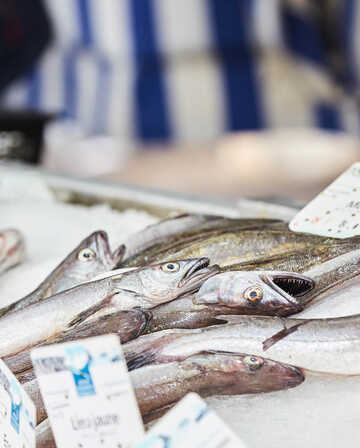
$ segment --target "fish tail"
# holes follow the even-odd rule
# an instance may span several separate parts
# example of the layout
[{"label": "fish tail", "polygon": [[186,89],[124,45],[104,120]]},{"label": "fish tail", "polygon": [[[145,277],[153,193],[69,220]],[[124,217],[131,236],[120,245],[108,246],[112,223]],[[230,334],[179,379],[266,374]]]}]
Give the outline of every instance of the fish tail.
[{"label": "fish tail", "polygon": [[126,361],[129,372],[130,371],[134,370],[152,363],[155,362],[156,358],[156,352],[154,349],[150,348],[149,349],[139,352],[129,352],[126,356]]},{"label": "fish tail", "polygon": [[181,356],[178,355],[174,356],[165,354],[164,351],[170,343],[182,337],[185,333],[181,330],[164,330],[166,331],[157,334],[147,335],[139,338],[125,346],[124,344],[124,351],[125,357],[129,370],[133,370],[147,365],[153,363],[165,363],[185,359]]}]

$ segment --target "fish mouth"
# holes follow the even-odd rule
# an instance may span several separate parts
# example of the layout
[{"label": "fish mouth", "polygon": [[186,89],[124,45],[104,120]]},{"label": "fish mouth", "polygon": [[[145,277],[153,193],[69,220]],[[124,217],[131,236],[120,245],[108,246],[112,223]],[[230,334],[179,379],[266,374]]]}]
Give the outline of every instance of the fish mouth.
[{"label": "fish mouth", "polygon": [[122,244],[112,253],[113,267],[115,267],[123,261],[124,255],[126,251],[126,246],[123,244]]},{"label": "fish mouth", "polygon": [[99,231],[94,233],[96,233],[96,246],[101,260],[106,264],[108,268],[110,268],[114,267],[114,264],[110,247],[107,233],[104,231]]},{"label": "fish mouth", "polygon": [[310,278],[300,274],[292,273],[282,273],[267,274],[266,276],[262,276],[262,280],[269,286],[273,289],[293,305],[300,306],[303,304],[303,300],[300,299],[313,289],[315,285],[314,281]]},{"label": "fish mouth", "polygon": [[292,388],[297,386],[302,383],[305,379],[305,376],[303,372],[300,368],[293,366],[289,366],[288,364],[288,367],[291,371],[292,375],[290,377],[287,381],[287,386],[288,388]]},{"label": "fish mouth", "polygon": [[206,279],[214,275],[220,271],[220,269],[218,265],[209,266],[210,262],[209,258],[203,257],[194,261],[184,275],[177,286],[180,288],[186,287],[186,293],[191,292],[189,291],[197,290]]}]

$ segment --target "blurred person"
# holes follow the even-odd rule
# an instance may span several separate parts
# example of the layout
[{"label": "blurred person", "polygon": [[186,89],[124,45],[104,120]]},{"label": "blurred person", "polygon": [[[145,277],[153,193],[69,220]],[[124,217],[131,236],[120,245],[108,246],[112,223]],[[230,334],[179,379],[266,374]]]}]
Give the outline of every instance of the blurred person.
[{"label": "blurred person", "polygon": [[211,142],[225,132],[287,127],[311,127],[359,134],[359,117],[356,100],[360,76],[360,54],[356,37],[360,32],[360,1],[349,0],[118,0],[6,0],[0,7],[0,90],[2,107],[23,108],[54,112],[77,123],[87,135],[103,134],[119,136],[124,140],[141,144],[179,142]]},{"label": "blurred person", "polygon": [[3,95],[6,88],[14,81],[22,76],[28,75],[30,71],[35,68],[36,61],[38,60],[44,50],[49,44],[51,40],[51,25],[48,16],[41,0],[33,0],[30,2],[26,0],[2,0],[0,4],[0,95]]}]

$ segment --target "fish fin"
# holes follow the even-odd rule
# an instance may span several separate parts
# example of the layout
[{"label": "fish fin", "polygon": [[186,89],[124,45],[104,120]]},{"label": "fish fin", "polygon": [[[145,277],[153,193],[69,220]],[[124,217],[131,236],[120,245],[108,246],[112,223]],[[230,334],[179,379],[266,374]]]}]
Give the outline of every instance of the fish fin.
[{"label": "fish fin", "polygon": [[294,332],[299,328],[299,326],[303,325],[303,322],[300,323],[295,325],[289,328],[284,328],[269,338],[263,341],[262,346],[263,344],[263,351],[265,351],[278,342]]},{"label": "fish fin", "polygon": [[244,353],[232,351],[220,350],[207,350],[200,353],[205,354],[211,354],[234,355],[244,355]]},{"label": "fish fin", "polygon": [[83,322],[90,316],[103,308],[107,305],[108,305],[113,295],[109,295],[111,296],[108,296],[99,303],[93,306],[92,306],[81,312],[68,324],[68,328],[70,328]]},{"label": "fish fin", "polygon": [[228,322],[227,320],[221,319],[216,316],[215,317],[213,323],[209,323],[208,327],[209,326],[216,325],[220,325],[227,324]]},{"label": "fish fin", "polygon": [[117,292],[117,294],[122,293],[120,292],[125,292],[125,293],[136,297],[140,297],[141,295],[138,293],[132,290],[127,289],[123,288],[119,288]]}]

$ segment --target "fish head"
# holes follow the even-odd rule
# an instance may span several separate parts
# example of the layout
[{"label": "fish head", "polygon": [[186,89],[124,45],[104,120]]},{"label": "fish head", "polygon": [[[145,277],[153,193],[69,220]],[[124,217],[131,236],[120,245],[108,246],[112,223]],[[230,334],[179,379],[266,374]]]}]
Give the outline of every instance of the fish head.
[{"label": "fish head", "polygon": [[[305,378],[301,369],[290,365],[251,354],[247,354],[226,352],[211,352],[215,357],[222,375],[228,378],[226,390],[226,394],[260,393],[286,389],[297,386],[303,382]],[[213,360],[211,360],[212,374],[216,375],[218,370],[214,368]],[[207,366],[206,361],[201,361],[202,368],[206,371]],[[225,377],[222,382],[226,382]]]},{"label": "fish head", "polygon": [[199,258],[197,259],[188,259],[184,260],[170,261],[141,268],[124,274],[119,276],[119,287],[127,289],[142,295],[145,299],[155,305],[170,301],[183,295],[197,290],[206,279],[220,271],[218,265],[209,266],[209,258]]},{"label": "fish head", "polygon": [[255,393],[260,389],[265,392],[270,391],[281,390],[295,387],[302,383],[305,378],[302,370],[296,367],[258,356],[250,355],[244,355],[242,359],[243,368],[247,375],[253,377],[252,385]]},{"label": "fish head", "polygon": [[242,272],[227,272],[219,274],[206,281],[201,287],[192,301],[196,304],[213,304],[224,305],[228,307],[236,308],[245,314],[275,315],[286,316],[301,311],[303,306],[301,298],[314,287],[314,283],[312,279],[303,275],[289,272],[273,271],[260,271]]},{"label": "fish head", "polygon": [[24,255],[25,249],[24,241],[22,235],[18,230],[14,229],[6,229],[1,231],[0,232],[0,271],[3,271],[14,265],[18,264],[22,259]]},{"label": "fish head", "polygon": [[107,233],[103,231],[95,231],[81,242],[66,258],[58,268],[56,284],[53,293],[72,287],[77,284],[91,279],[98,274],[112,269],[124,252],[125,248],[121,246],[112,254],[109,244]]}]

